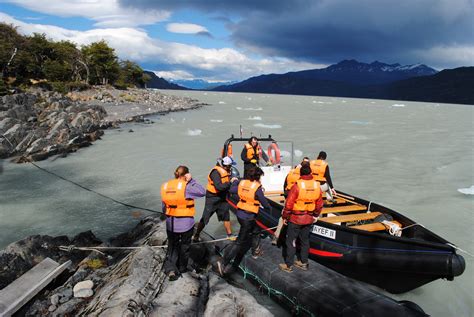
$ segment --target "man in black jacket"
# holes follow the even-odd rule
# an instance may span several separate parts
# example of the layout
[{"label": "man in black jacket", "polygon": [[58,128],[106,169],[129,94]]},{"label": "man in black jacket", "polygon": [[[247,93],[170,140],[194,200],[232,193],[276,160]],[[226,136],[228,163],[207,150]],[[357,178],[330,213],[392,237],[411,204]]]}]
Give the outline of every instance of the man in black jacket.
[{"label": "man in black jacket", "polygon": [[218,220],[224,223],[224,227],[228,237],[232,237],[232,231],[230,221],[229,205],[226,200],[226,197],[231,185],[230,172],[233,161],[230,157],[227,156],[222,159],[219,159],[217,163],[208,175],[208,182],[206,190],[206,195],[204,211],[200,220],[193,238],[195,242],[200,240],[200,234],[209,221],[213,214],[217,213]]}]

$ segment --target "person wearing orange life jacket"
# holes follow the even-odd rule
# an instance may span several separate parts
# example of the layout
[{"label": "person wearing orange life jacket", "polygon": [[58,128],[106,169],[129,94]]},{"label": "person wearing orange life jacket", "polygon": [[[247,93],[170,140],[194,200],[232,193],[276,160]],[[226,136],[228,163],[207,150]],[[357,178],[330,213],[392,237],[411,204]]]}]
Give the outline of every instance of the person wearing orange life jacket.
[{"label": "person wearing orange life jacket", "polygon": [[[283,212],[282,217],[288,222],[288,226],[286,240],[286,255],[284,254],[285,263],[279,265],[280,269],[287,272],[291,272],[293,265],[304,270],[308,270],[309,238],[310,232],[313,224],[317,219],[323,207],[323,201],[321,189],[319,183],[313,179],[310,166],[304,164],[300,170],[301,177],[291,189],[288,195]],[[294,261],[296,250],[294,243],[298,237],[301,247],[299,260]]]},{"label": "person wearing orange life jacket", "polygon": [[236,215],[241,227],[237,239],[234,244],[229,246],[224,253],[223,260],[217,262],[218,269],[220,274],[224,275],[236,270],[248,250],[252,248],[252,255],[255,259],[262,255],[259,245],[260,241],[259,229],[256,223],[256,217],[262,207],[265,212],[271,212],[271,207],[264,195],[260,181],[263,172],[258,166],[249,168],[247,178],[240,181],[234,181],[231,186],[230,193],[238,194],[239,200],[237,207]]},{"label": "person wearing orange life jacket", "polygon": [[232,144],[228,144],[227,151],[227,155],[224,155],[224,148],[221,149],[221,157],[224,158],[226,156],[230,156],[228,157],[233,158],[233,151]]},{"label": "person wearing orange life jacket", "polygon": [[244,178],[246,178],[247,173],[250,167],[255,166],[259,165],[260,156],[268,164],[272,165],[267,155],[262,149],[258,142],[258,139],[253,135],[245,145],[241,153],[241,158],[244,163]]},{"label": "person wearing orange life jacket", "polygon": [[200,240],[200,234],[204,228],[209,222],[213,214],[216,213],[219,221],[223,223],[228,237],[232,237],[232,231],[230,221],[229,205],[226,200],[229,189],[231,185],[231,178],[230,173],[233,160],[227,156],[222,159],[219,159],[217,163],[208,175],[208,182],[206,190],[206,195],[204,211],[198,225],[195,233],[192,239],[196,242]]},{"label": "person wearing orange life jacket", "polygon": [[326,161],[327,156],[326,152],[322,151],[320,151],[316,160],[312,160],[310,163],[311,168],[314,179],[318,181],[322,184],[327,183],[329,186],[331,190],[332,195],[336,195],[337,194],[335,189],[334,188],[331,177],[329,167]]},{"label": "person wearing orange life jacket", "polygon": [[205,189],[193,179],[187,166],[178,166],[174,174],[175,178],[168,181],[162,184],[161,189],[162,206],[163,212],[166,216],[166,228],[168,240],[168,247],[166,257],[164,264],[164,271],[168,276],[171,281],[178,279],[181,273],[187,272],[187,269],[191,239],[193,233],[195,209],[194,204],[194,199],[205,196]]},{"label": "person wearing orange life jacket", "polygon": [[[286,198],[292,186],[296,183],[299,178],[300,180],[300,168],[304,165],[309,165],[310,160],[308,157],[304,157],[301,163],[293,168],[288,174],[285,180],[283,188],[284,188],[284,197]],[[284,224],[283,218],[281,217],[280,216],[277,228],[274,233],[274,235],[272,239],[272,244],[277,246],[277,242],[282,229]]]}]

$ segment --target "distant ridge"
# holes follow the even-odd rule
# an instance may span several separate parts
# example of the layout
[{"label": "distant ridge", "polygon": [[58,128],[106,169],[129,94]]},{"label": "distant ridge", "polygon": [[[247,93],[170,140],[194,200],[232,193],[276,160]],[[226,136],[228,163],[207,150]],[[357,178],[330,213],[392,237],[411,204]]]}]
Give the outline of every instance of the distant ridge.
[{"label": "distant ridge", "polygon": [[474,67],[465,67],[449,70],[445,70],[439,73],[435,70],[425,65],[420,64],[403,66],[399,64],[387,64],[376,61],[370,64],[358,62],[354,60],[345,60],[339,63],[323,69],[308,70],[283,74],[275,74],[256,76],[235,84],[216,87],[212,90],[221,91],[290,94],[366,98],[423,101],[453,103],[474,104],[473,89],[468,87],[474,87]]},{"label": "distant ridge", "polygon": [[171,83],[162,78],[157,76],[154,72],[150,71],[144,71],[144,74],[145,73],[151,77],[150,81],[147,82],[146,86],[147,88],[166,89],[183,90],[187,90],[187,88],[181,86],[173,83]]},{"label": "distant ridge", "polygon": [[183,80],[168,80],[172,83],[174,83],[186,88],[200,90],[209,90],[219,86],[225,85],[229,85],[235,83],[236,83],[236,81],[228,82],[209,82],[205,80],[201,79],[197,79],[187,80],[181,79]]}]

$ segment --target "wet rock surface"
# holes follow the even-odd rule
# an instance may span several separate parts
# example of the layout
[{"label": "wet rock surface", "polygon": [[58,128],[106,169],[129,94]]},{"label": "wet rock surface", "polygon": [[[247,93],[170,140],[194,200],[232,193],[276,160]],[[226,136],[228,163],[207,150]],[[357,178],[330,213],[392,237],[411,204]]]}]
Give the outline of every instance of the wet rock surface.
[{"label": "wet rock surface", "polygon": [[[72,316],[76,315],[89,316],[253,316],[257,315],[271,316],[270,312],[258,303],[247,291],[232,286],[212,272],[210,262],[214,261],[215,255],[210,253],[209,248],[202,245],[193,246],[188,270],[177,281],[169,281],[162,268],[166,253],[166,224],[158,217],[145,217],[134,229],[111,240],[100,246],[140,247],[132,250],[103,251],[104,253],[76,250],[65,253],[59,253],[54,248],[45,249],[40,246],[44,243],[59,245],[86,245],[93,242],[86,240],[89,233],[82,234],[71,240],[66,237],[53,238],[42,236],[30,237],[7,247],[8,253],[21,254],[29,259],[29,263],[33,264],[33,259],[40,260],[39,254],[50,257],[61,263],[74,258],[70,274],[59,283],[55,282],[40,294],[23,309],[21,315],[30,316]],[[77,291],[86,292],[88,296],[75,297]],[[27,265],[21,270],[16,270],[17,277],[27,269]],[[4,261],[5,254],[0,254],[0,261]],[[9,271],[15,271],[16,267],[10,267]]]}]

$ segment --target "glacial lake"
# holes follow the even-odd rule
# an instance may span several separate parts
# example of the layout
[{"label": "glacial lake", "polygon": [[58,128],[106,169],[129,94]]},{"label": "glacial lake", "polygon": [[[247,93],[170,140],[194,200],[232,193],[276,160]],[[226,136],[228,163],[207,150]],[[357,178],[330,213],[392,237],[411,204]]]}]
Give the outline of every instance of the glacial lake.
[{"label": "glacial lake", "polygon": [[[121,129],[105,131],[103,139],[65,158],[52,158],[37,164],[45,168],[103,194],[127,203],[152,209],[160,209],[160,184],[171,177],[176,166],[182,164],[189,166],[194,178],[203,184],[221,149],[224,141],[232,134],[238,137],[240,124],[245,136],[271,134],[276,140],[293,141],[295,163],[304,156],[314,157],[321,149],[327,152],[335,188],[384,205],[403,213],[469,253],[474,255],[474,110],[472,106],[399,101],[280,95],[179,91],[168,91],[162,93],[191,97],[211,105],[196,110],[149,117],[156,123],[148,125],[134,123],[122,125]],[[39,170],[29,164],[17,165],[1,160],[3,172],[0,176],[0,248],[31,234],[72,235],[90,229],[99,237],[104,239],[128,230],[138,222],[135,210],[119,205]],[[472,256],[462,253],[466,261],[466,272],[453,281],[438,280],[408,293],[390,297],[414,301],[432,316],[473,316],[474,262]],[[216,219],[212,219],[207,231],[216,236],[221,236],[225,233]],[[289,162],[291,149],[288,143],[283,147],[284,161]],[[197,201],[198,219],[202,210],[204,200]],[[241,148],[234,148],[234,156],[239,156]],[[237,233],[238,225],[234,216],[234,227]]]}]

